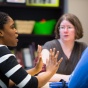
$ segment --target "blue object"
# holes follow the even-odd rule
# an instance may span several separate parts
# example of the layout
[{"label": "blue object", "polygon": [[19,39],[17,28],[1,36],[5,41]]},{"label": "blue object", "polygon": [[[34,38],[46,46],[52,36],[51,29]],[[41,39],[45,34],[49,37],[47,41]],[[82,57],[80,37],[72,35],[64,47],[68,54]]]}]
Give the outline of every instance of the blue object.
[{"label": "blue object", "polygon": [[80,60],[77,65],[75,69],[72,74],[68,84],[68,88],[88,88],[88,46],[83,53]]},{"label": "blue object", "polygon": [[[49,88],[64,88],[63,86],[63,83],[61,82],[52,82],[49,84]],[[65,83],[66,87],[65,88],[69,88],[68,87],[68,83],[67,82]]]}]

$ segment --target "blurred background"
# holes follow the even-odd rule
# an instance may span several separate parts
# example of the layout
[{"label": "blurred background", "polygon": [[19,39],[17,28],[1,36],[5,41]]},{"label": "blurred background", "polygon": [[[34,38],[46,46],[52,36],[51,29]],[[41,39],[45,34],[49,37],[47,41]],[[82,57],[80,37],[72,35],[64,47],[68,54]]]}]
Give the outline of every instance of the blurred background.
[{"label": "blurred background", "polygon": [[79,40],[85,42],[88,44],[88,8],[87,10],[88,6],[88,0],[65,0],[65,2],[64,13],[68,13],[67,12],[75,14],[80,20],[83,26],[84,32],[84,37],[81,39]]}]

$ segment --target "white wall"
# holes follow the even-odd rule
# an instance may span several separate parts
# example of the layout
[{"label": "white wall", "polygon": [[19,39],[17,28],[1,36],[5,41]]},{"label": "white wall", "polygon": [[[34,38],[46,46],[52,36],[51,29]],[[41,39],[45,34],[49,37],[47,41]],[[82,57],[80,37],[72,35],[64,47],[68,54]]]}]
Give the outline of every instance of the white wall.
[{"label": "white wall", "polygon": [[[75,14],[80,20],[84,29],[84,36],[80,41],[86,42],[88,45],[88,0],[65,0],[65,12],[67,12]],[[67,7],[66,8],[66,6],[67,6]]]}]

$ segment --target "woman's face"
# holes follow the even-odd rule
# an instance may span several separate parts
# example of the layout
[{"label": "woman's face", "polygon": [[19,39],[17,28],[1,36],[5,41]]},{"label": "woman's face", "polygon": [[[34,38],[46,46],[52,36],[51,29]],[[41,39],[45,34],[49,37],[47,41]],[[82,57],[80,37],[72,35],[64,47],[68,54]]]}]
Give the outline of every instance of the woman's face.
[{"label": "woman's face", "polygon": [[59,34],[60,32],[60,39],[64,41],[74,41],[75,39],[75,29],[73,25],[68,21],[67,20],[63,20],[60,25]]},{"label": "woman's face", "polygon": [[3,35],[2,40],[2,44],[9,46],[17,46],[18,38],[17,40],[18,35],[17,31],[14,26],[14,22],[12,18],[10,17],[8,17],[8,21],[7,22],[4,26],[4,29],[2,31]]}]

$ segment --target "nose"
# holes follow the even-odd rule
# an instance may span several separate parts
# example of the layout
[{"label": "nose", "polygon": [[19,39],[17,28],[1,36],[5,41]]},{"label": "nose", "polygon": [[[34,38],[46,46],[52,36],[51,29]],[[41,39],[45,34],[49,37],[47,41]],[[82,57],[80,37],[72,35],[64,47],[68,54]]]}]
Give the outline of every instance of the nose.
[{"label": "nose", "polygon": [[14,29],[16,33],[17,35],[18,33],[18,32],[16,28]]},{"label": "nose", "polygon": [[68,30],[67,26],[66,28],[65,26],[64,31],[67,32]]}]

